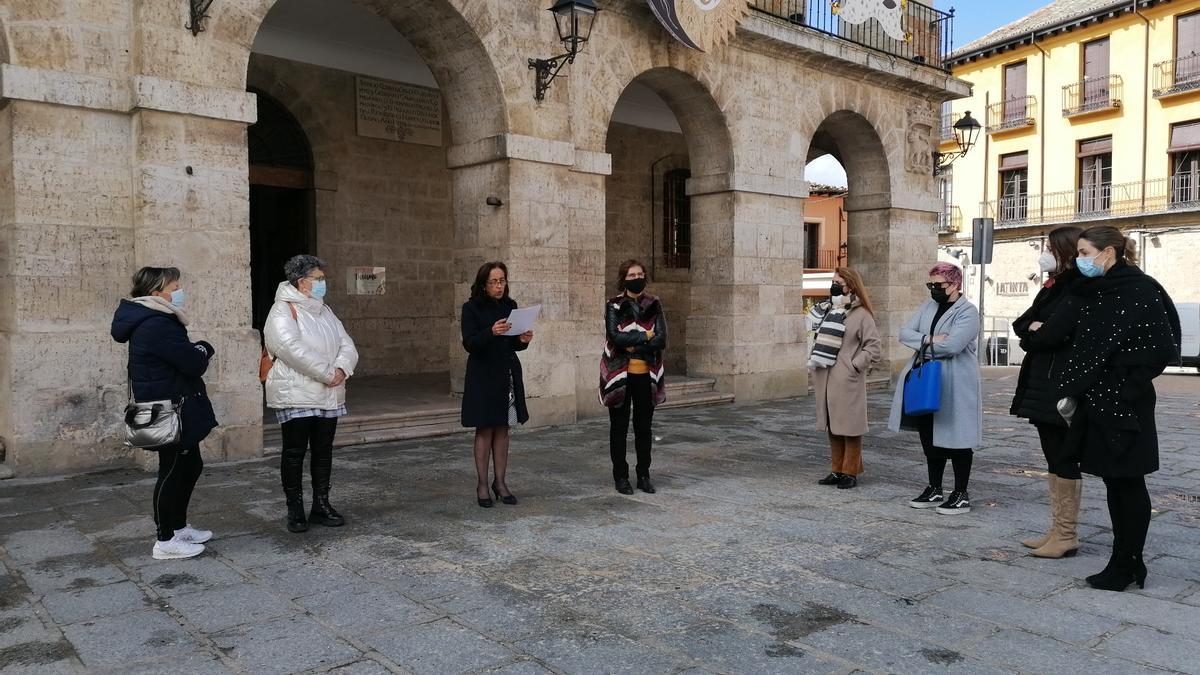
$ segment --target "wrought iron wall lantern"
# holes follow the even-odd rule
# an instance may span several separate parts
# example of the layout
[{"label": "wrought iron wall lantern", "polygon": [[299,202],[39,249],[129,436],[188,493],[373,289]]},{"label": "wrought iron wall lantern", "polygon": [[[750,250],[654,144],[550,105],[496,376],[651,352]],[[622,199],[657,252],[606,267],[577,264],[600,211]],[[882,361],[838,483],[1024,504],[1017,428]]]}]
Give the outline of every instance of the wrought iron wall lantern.
[{"label": "wrought iron wall lantern", "polygon": [[547,89],[565,65],[572,63],[584,45],[589,39],[599,10],[593,0],[557,0],[549,10],[554,14],[559,38],[568,51],[564,54],[547,59],[529,58],[527,67],[536,70],[535,100],[540,101],[544,100]]},{"label": "wrought iron wall lantern", "polygon": [[190,10],[190,23],[184,26],[192,32],[194,36],[204,31],[203,21],[208,18],[207,12],[214,0],[189,0]]},{"label": "wrought iron wall lantern", "polygon": [[957,151],[946,153],[935,151],[933,155],[934,163],[934,176],[941,175],[954,161],[966,155],[975,144],[981,129],[981,124],[971,116],[971,112],[967,111],[953,126],[954,137],[958,146]]}]

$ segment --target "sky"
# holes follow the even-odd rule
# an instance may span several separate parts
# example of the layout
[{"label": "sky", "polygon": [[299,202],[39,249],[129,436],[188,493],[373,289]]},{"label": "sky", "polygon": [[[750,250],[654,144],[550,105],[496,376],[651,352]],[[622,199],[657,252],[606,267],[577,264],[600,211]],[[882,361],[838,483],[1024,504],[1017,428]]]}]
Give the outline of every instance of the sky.
[{"label": "sky", "polygon": [[[940,9],[955,8],[954,39],[955,48],[961,47],[1001,26],[1021,18],[1044,6],[1050,4],[1051,0],[938,0],[934,5]],[[844,170],[832,156],[826,155],[811,162],[806,171],[806,177],[809,182],[845,187],[847,183]]]}]

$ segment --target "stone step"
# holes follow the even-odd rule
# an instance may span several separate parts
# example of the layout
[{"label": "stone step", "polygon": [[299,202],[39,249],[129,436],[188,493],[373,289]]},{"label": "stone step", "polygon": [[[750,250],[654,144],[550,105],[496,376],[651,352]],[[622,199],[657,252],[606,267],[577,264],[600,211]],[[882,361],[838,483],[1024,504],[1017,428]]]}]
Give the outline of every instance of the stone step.
[{"label": "stone step", "polygon": [[[337,447],[441,436],[472,431],[461,426],[461,407],[456,406],[443,408],[365,416],[347,415],[340,420],[334,442]],[[267,453],[278,452],[281,447],[281,433],[279,424],[264,425],[264,449]]]},{"label": "stone step", "polygon": [[[338,447],[449,435],[473,431],[461,426],[459,404],[451,406],[372,415],[346,415],[339,422],[334,444]],[[667,389],[668,397],[661,409],[673,409],[726,404],[734,401],[734,395],[714,392],[715,381],[711,379],[680,377],[668,378]],[[279,424],[264,425],[264,449],[267,454],[277,453],[281,447],[281,433]]]}]

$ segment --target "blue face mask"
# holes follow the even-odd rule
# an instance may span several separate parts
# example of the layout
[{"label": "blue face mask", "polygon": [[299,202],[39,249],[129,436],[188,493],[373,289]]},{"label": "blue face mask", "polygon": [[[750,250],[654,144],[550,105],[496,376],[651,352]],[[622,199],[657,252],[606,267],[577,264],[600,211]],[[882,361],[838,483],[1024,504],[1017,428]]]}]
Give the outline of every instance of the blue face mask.
[{"label": "blue face mask", "polygon": [[170,303],[177,309],[182,309],[185,303],[186,296],[183,289],[180,288],[170,292]]},{"label": "blue face mask", "polygon": [[323,280],[314,280],[311,287],[311,296],[315,299],[323,299],[326,294],[326,281],[322,279]]},{"label": "blue face mask", "polygon": [[1095,264],[1095,256],[1090,257],[1080,257],[1076,258],[1076,266],[1080,273],[1086,277],[1094,278],[1104,275],[1104,268]]}]

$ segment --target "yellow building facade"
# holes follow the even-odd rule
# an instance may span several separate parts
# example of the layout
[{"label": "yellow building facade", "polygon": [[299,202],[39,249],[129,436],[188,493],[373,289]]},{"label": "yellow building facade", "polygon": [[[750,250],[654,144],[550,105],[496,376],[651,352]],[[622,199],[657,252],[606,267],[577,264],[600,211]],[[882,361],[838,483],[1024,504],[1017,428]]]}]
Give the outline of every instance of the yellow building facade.
[{"label": "yellow building facade", "polygon": [[[1036,263],[1046,233],[1063,224],[1112,224],[1128,231],[1142,246],[1144,269],[1161,280],[1178,302],[1200,300],[1200,285],[1189,257],[1200,245],[1200,1],[1103,3],[1059,0],[958,50],[951,58],[953,74],[973,84],[972,96],[949,103],[943,111],[943,153],[956,150],[949,127],[968,110],[984,127],[975,146],[944,175],[945,212],[939,227],[942,258],[970,264],[971,219],[988,216],[996,221],[994,260],[983,283],[986,314],[996,323],[994,337],[1004,336],[1004,321],[1023,312],[1042,282]],[[978,266],[968,264],[971,296],[979,296]]]}]

